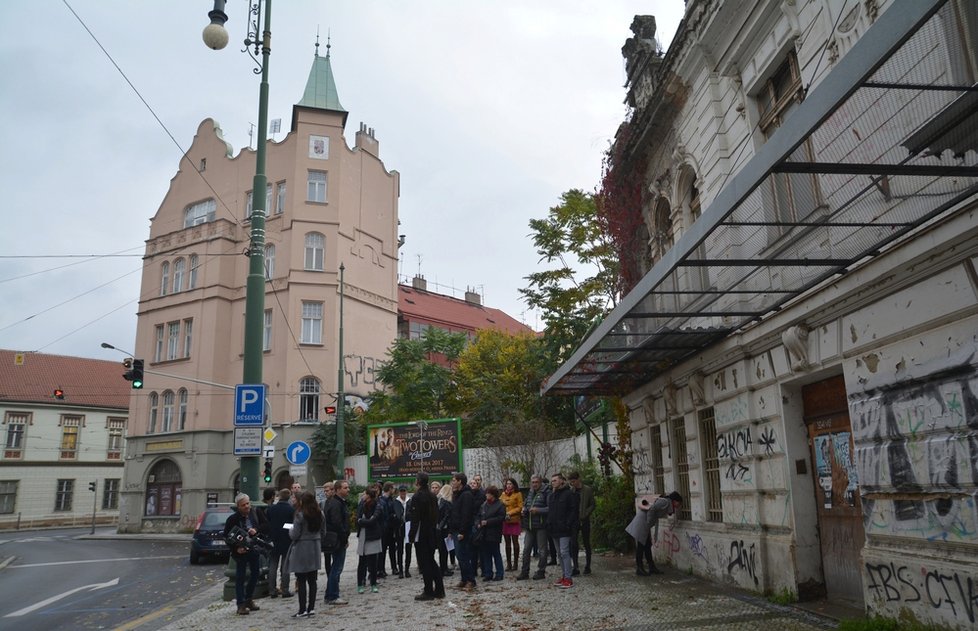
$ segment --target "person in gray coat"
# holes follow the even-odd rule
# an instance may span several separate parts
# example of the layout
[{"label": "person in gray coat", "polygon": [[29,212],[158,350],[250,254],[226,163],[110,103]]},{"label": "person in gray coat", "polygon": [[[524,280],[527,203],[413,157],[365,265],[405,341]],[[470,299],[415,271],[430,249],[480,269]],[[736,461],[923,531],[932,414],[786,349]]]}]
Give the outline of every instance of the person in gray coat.
[{"label": "person in gray coat", "polygon": [[297,505],[290,536],[292,543],[290,561],[290,570],[295,573],[300,611],[292,615],[293,618],[306,618],[314,615],[317,586],[317,575],[322,563],[321,550],[321,534],[324,518],[313,493],[307,491],[301,493]]}]

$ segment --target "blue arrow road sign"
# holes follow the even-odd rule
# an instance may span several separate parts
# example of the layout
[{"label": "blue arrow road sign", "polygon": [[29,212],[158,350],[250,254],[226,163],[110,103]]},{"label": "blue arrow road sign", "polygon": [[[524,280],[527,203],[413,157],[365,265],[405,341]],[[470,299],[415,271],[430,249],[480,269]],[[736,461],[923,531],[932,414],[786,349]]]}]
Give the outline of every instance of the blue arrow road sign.
[{"label": "blue arrow road sign", "polygon": [[245,384],[239,384],[235,386],[234,426],[264,426],[265,412],[266,387],[262,384],[255,385]]},{"label": "blue arrow road sign", "polygon": [[308,462],[311,455],[311,450],[308,444],[303,441],[294,441],[288,445],[285,451],[286,458],[289,463],[293,465],[302,465]]}]

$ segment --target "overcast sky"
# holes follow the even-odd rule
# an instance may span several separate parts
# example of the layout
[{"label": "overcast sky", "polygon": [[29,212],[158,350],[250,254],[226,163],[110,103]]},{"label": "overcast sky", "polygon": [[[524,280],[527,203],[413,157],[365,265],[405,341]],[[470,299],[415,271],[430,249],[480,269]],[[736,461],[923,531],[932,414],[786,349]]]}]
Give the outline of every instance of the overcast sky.
[{"label": "overcast sky", "polygon": [[[599,178],[601,158],[624,115],[624,66],[620,51],[635,14],[655,14],[661,44],[668,47],[685,7],[679,0],[411,0],[275,0],[273,13],[269,119],[282,118],[282,130],[288,130],[292,105],[300,100],[312,61],[317,27],[323,44],[331,33],[331,60],[341,102],[349,114],[345,135],[349,146],[361,121],[375,129],[385,167],[401,172],[400,233],[406,235],[399,272],[409,278],[420,271],[437,292],[476,287],[487,303],[538,329],[538,318],[518,300],[524,277],[539,266],[529,235],[528,220],[544,216],[568,188],[593,190]],[[239,51],[246,34],[244,0],[228,0],[230,44],[224,51],[210,51],[200,41],[210,0],[3,0],[0,4],[4,35],[0,40],[0,115],[5,127],[0,164],[3,199],[0,244],[0,348],[121,360],[121,356],[100,348],[102,340],[128,350],[134,346],[141,259],[150,219],[159,207],[180,159],[202,119],[214,117],[237,152],[249,145],[249,126],[257,121],[258,80],[250,58]],[[112,63],[118,65],[165,126],[165,130]],[[72,13],[72,8],[92,32],[111,60]],[[67,255],[111,255],[99,258],[63,258]]]}]

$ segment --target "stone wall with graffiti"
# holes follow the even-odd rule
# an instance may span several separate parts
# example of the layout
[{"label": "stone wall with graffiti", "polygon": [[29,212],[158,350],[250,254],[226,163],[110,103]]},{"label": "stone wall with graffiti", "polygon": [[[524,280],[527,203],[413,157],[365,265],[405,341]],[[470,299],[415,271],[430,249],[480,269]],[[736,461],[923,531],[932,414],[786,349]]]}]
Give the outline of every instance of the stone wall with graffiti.
[{"label": "stone wall with graffiti", "polygon": [[[873,612],[895,617],[908,609],[919,619],[933,621],[951,628],[978,628],[978,531],[978,320],[971,318],[853,357],[846,375],[858,477],[862,498],[866,539],[863,580],[867,606]],[[963,558],[973,561],[962,566]]]}]

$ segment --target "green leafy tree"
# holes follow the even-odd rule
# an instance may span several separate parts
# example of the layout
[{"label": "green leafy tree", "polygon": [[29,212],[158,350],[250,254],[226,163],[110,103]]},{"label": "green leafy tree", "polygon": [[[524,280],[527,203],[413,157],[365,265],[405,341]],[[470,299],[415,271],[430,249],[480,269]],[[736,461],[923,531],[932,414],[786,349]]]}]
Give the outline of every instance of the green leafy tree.
[{"label": "green leafy tree", "polygon": [[419,339],[397,338],[387,353],[388,357],[376,374],[378,381],[384,385],[384,390],[372,395],[370,408],[363,417],[366,423],[393,421],[406,421],[444,417],[457,407],[454,402],[456,395],[452,369],[468,340],[464,334],[450,332],[436,328],[428,328]]}]

